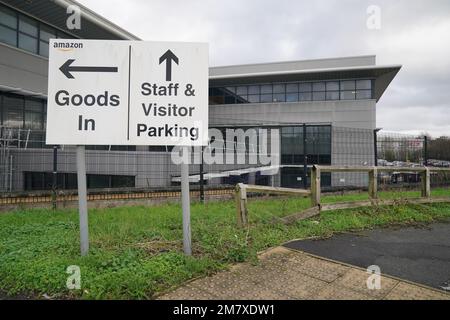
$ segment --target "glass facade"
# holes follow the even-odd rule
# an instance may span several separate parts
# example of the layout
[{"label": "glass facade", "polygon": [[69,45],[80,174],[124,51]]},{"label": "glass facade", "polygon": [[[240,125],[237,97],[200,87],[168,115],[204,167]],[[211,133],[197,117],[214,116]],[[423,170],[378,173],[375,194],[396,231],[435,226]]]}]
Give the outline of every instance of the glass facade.
[{"label": "glass facade", "polygon": [[290,102],[321,101],[334,100],[362,100],[373,99],[373,80],[369,79],[360,79],[356,80],[324,81],[309,82],[275,83],[256,85],[227,86],[225,87],[211,87],[209,90],[209,105],[228,104],[265,103]]},{"label": "glass facade", "polygon": [[306,160],[306,164],[331,164],[331,126],[307,126],[283,127],[281,129],[281,164],[291,164],[293,165],[304,164]]},{"label": "glass facade", "polygon": [[5,127],[38,130],[45,130],[46,106],[46,101],[44,100],[31,98],[23,96],[5,93],[4,94],[0,93],[1,125]]},{"label": "glass facade", "polygon": [[[295,126],[263,127],[241,128],[235,127],[231,129],[255,130],[257,134],[261,129],[268,130],[279,130],[280,133],[281,161],[282,168],[280,169],[281,187],[303,188],[310,185],[310,166],[316,164],[331,165],[331,150],[332,136],[331,125],[305,125]],[[222,184],[249,183],[249,174],[240,174],[222,178]],[[271,177],[256,172],[253,183],[265,185],[270,185]],[[321,175],[323,185],[327,186],[331,185],[331,175],[326,173]],[[249,153],[253,150],[259,150],[259,145],[250,145],[250,141],[246,139],[246,149]],[[226,129],[219,127],[225,140],[226,138]],[[231,150],[227,150],[224,145],[224,153]],[[228,142],[233,142],[235,141],[226,140]]]},{"label": "glass facade", "polygon": [[[109,175],[87,174],[87,188],[91,189],[108,188],[135,188],[135,176]],[[50,172],[24,172],[24,190],[30,191],[33,190],[52,190],[53,174]],[[57,188],[59,189],[70,190],[77,189],[77,177],[76,173],[57,173]]]},{"label": "glass facade", "polygon": [[49,39],[52,38],[74,38],[73,37],[48,25],[31,18],[0,4],[0,41],[9,45],[14,46],[32,53],[47,57],[48,57],[49,47]]},{"label": "glass facade", "polygon": [[[281,165],[292,165],[292,167],[285,166],[281,170],[281,185],[284,187],[304,187],[306,179],[306,185],[310,185],[310,168],[305,174],[303,166],[316,164],[331,165],[331,126],[317,126],[304,125],[300,126],[281,127]],[[324,174],[322,176],[324,186],[331,184],[330,175]]]},{"label": "glass facade", "polygon": [[[44,142],[45,138],[46,105],[46,101],[44,100],[38,99],[0,92],[0,128],[14,128],[26,130],[25,134],[27,139],[22,138],[20,142],[29,148],[41,148],[45,146]],[[15,135],[20,133],[14,132]]]}]

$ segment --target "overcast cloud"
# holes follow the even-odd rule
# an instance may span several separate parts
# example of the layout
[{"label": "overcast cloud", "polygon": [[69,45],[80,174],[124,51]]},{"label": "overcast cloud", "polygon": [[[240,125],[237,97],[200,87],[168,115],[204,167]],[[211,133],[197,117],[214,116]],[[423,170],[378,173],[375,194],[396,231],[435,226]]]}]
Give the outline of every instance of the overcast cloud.
[{"label": "overcast cloud", "polygon": [[[377,126],[389,131],[413,133],[427,132],[435,136],[450,134],[450,0],[384,0],[380,1],[348,0],[231,0],[224,1],[197,0],[78,0],[81,3],[144,40],[179,41],[204,41],[210,43],[210,66],[292,60],[296,60],[372,54],[377,54],[377,64],[402,64],[403,68],[377,105]],[[370,30],[365,26],[368,15],[366,11],[369,5],[378,5],[381,9],[381,30]]]}]

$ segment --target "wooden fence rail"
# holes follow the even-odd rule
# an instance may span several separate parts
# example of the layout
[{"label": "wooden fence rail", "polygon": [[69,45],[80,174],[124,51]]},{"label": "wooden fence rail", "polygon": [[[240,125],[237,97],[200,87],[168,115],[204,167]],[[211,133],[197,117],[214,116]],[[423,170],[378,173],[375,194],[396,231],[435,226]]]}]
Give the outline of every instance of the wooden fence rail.
[{"label": "wooden fence rail", "polygon": [[306,197],[310,196],[311,192],[309,190],[301,189],[293,189],[289,188],[273,187],[254,185],[250,185],[239,183],[236,187],[235,195],[236,199],[237,217],[238,226],[242,227],[248,225],[248,218],[247,195],[249,193],[262,193],[269,194],[294,195]]},{"label": "wooden fence rail", "polygon": [[[378,174],[381,172],[407,172],[420,173],[422,185],[421,190],[421,196],[428,199],[431,195],[430,177],[432,172],[450,172],[450,168],[415,167],[392,167],[374,166],[370,167],[366,166],[323,166],[317,165],[312,167],[311,181],[315,181],[317,185],[312,188],[312,205],[320,205],[320,174],[324,172],[330,173],[343,172],[364,172],[368,173],[369,183],[368,187],[370,199],[378,199]],[[313,186],[312,182],[311,186]]]},{"label": "wooden fence rail", "polygon": [[[415,167],[351,166],[328,166],[314,165],[311,171],[311,185],[310,190],[273,187],[238,184],[236,188],[237,221],[239,226],[246,226],[248,222],[247,192],[274,194],[288,194],[301,196],[305,197],[310,196],[311,200],[311,207],[305,211],[288,216],[281,219],[283,223],[290,223],[299,220],[308,218],[318,214],[323,211],[378,205],[392,205],[400,202],[405,203],[427,203],[450,202],[450,197],[435,198],[431,198],[431,185],[430,183],[431,173],[438,172],[446,172],[450,173],[450,168]],[[369,183],[368,188],[369,200],[363,201],[344,202],[322,205],[321,200],[321,173],[325,173],[347,172],[367,172]],[[421,197],[409,199],[378,200],[378,174],[381,172],[407,172],[420,173],[421,177]]]}]

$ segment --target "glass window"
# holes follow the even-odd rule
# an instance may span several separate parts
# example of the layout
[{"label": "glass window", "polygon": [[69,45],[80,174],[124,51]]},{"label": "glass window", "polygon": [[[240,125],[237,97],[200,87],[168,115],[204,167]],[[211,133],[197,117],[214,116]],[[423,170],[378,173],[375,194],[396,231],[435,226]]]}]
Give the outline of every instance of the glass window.
[{"label": "glass window", "polygon": [[17,46],[17,33],[16,31],[4,26],[0,25],[0,41],[2,42],[10,45]]},{"label": "glass window", "polygon": [[318,91],[325,91],[325,82],[316,82],[314,83],[313,84],[313,91],[317,92]]},{"label": "glass window", "polygon": [[339,82],[334,82],[334,81],[332,82],[327,82],[326,85],[326,90],[329,91],[338,91],[339,89]]},{"label": "glass window", "polygon": [[[372,99],[372,80],[364,79],[360,80],[324,81],[297,83],[279,83],[256,85],[247,85],[209,88],[209,100],[210,104],[233,104],[256,103],[285,102],[310,101],[327,101],[365,99]],[[48,55],[48,44],[44,41],[40,41],[40,53],[43,55]],[[34,42],[30,41],[27,46],[27,50],[34,50]]]},{"label": "glass window", "polygon": [[299,98],[298,93],[287,93],[286,96],[286,101],[289,102],[295,102],[299,101]]},{"label": "glass window", "polygon": [[339,100],[339,91],[327,91],[326,94],[326,100]]},{"label": "glass window", "polygon": [[47,57],[49,57],[49,44],[47,42],[41,41],[40,40],[39,53],[41,55]]},{"label": "glass window", "polygon": [[235,96],[227,94],[225,96],[225,104],[235,104],[236,102]]},{"label": "glass window", "polygon": [[46,128],[47,114],[47,102],[45,101],[42,103],[44,104],[44,108],[43,111],[44,109],[43,120],[43,125],[44,129]]},{"label": "glass window", "polygon": [[259,103],[260,101],[260,96],[258,95],[249,95],[248,97],[248,101],[251,103]]},{"label": "glass window", "polygon": [[273,87],[273,93],[285,93],[286,89],[286,85],[284,84],[274,84]]},{"label": "glass window", "polygon": [[48,43],[51,38],[63,38],[70,39],[74,37],[62,32],[60,32],[53,28],[25,15],[19,14],[9,8],[0,6],[0,42],[15,46],[28,51],[48,57],[49,46]]},{"label": "glass window", "polygon": [[225,88],[228,93],[234,93],[232,94],[236,93],[236,88],[234,87],[227,87]]},{"label": "glass window", "polygon": [[247,86],[238,86],[236,89],[236,94],[241,95],[247,95]]},{"label": "glass window", "polygon": [[331,131],[330,127],[326,126],[306,126],[306,139],[309,143],[307,148],[308,160],[308,164],[329,164],[330,157],[331,151]]},{"label": "glass window", "polygon": [[262,85],[261,88],[261,94],[271,94],[272,92],[272,85]]},{"label": "glass window", "polygon": [[299,92],[311,92],[312,90],[312,84],[310,83],[300,83],[299,86]]},{"label": "glass window", "polygon": [[290,83],[292,84],[287,84],[286,87],[286,92],[289,93],[297,93],[299,90],[299,85],[296,83]]},{"label": "glass window", "polygon": [[[305,178],[305,174],[303,168],[289,167],[284,167],[286,168],[281,168],[280,173],[280,184],[282,187],[293,188],[302,188],[304,187],[304,183],[303,179]],[[295,161],[297,159],[301,161],[302,157],[296,158],[298,157],[294,157]],[[298,163],[297,161],[294,163]]]},{"label": "glass window", "polygon": [[372,99],[372,90],[358,90],[356,93],[356,99],[362,100],[365,99]]},{"label": "glass window", "polygon": [[63,172],[64,178],[64,183],[65,181],[64,188],[67,189],[76,189],[77,187],[77,176],[78,175],[69,173],[65,174]]},{"label": "glass window", "polygon": [[240,96],[236,96],[236,103],[239,104],[248,103],[248,96],[246,95],[238,95]]},{"label": "glass window", "polygon": [[209,99],[209,104],[211,105],[224,104],[224,97],[222,96],[211,96],[210,94]]},{"label": "glass window", "polygon": [[245,86],[238,86],[240,87],[236,87],[236,103],[246,103],[248,102],[247,91],[247,87]]},{"label": "glass window", "polygon": [[41,173],[28,172],[24,172],[25,191],[26,190],[42,190],[44,189],[43,174]]},{"label": "glass window", "polygon": [[286,100],[286,95],[283,93],[274,93],[273,96],[273,102],[285,102]]},{"label": "glass window", "polygon": [[27,140],[22,142],[24,147],[25,145],[29,148],[38,148],[43,149],[41,148],[46,148],[45,143],[45,135],[43,130],[42,132],[42,128],[29,132],[29,136],[27,132]]},{"label": "glass window", "polygon": [[25,119],[24,128],[28,129],[37,130],[42,130],[43,128],[42,113],[30,112],[25,112]]},{"label": "glass window", "polygon": [[111,187],[114,188],[120,188],[131,187],[135,187],[135,178],[132,176],[112,176],[111,179]]},{"label": "glass window", "polygon": [[353,91],[341,91],[340,96],[341,100],[354,100],[355,98],[355,92]]},{"label": "glass window", "polygon": [[4,113],[3,114],[3,123],[6,127],[17,128],[23,128],[23,123],[24,115],[23,108],[24,102],[23,98],[19,98],[7,96],[3,96],[3,104],[2,108]]},{"label": "glass window", "polygon": [[110,180],[108,175],[87,175],[87,187],[90,188],[109,188],[110,186]]},{"label": "glass window", "polygon": [[291,127],[282,127],[281,129],[281,133],[283,137],[285,136],[289,136],[293,134],[294,131],[292,130],[295,128]]},{"label": "glass window", "polygon": [[1,6],[0,9],[0,23],[11,28],[16,29],[17,29],[17,18],[15,12],[11,10],[8,8]]},{"label": "glass window", "polygon": [[325,92],[314,92],[313,95],[313,100],[316,101],[324,101],[325,99]]},{"label": "glass window", "polygon": [[252,85],[254,86],[249,86],[248,89],[248,94],[259,94],[260,92],[260,87],[256,85]]},{"label": "glass window", "polygon": [[281,130],[281,152],[282,158],[281,160],[283,164],[299,164],[303,159],[303,127],[283,127]]},{"label": "glass window", "polygon": [[211,105],[220,104],[224,104],[224,95],[223,91],[219,88],[210,88],[209,91],[209,102]]},{"label": "glass window", "polygon": [[217,96],[223,96],[224,93],[222,89],[220,88],[211,88],[210,91],[210,95]]},{"label": "glass window", "polygon": [[37,53],[37,39],[23,34],[19,34],[19,48],[35,53]]},{"label": "glass window", "polygon": [[37,23],[36,21],[24,16],[20,16],[19,21],[19,31],[27,34],[31,36],[37,37],[38,35],[38,30]]},{"label": "glass window", "polygon": [[56,32],[55,30],[44,25],[41,25],[40,30],[40,40],[48,42],[52,38],[56,38]]},{"label": "glass window", "polygon": [[261,94],[260,101],[262,103],[272,102],[272,94]]},{"label": "glass window", "polygon": [[311,101],[312,99],[312,93],[310,92],[302,92],[300,93],[299,94],[299,101]]},{"label": "glass window", "polygon": [[42,102],[35,100],[26,99],[25,102],[25,109],[26,111],[43,112],[42,107]]},{"label": "glass window", "polygon": [[358,90],[365,89],[370,90],[371,88],[371,80],[357,80],[356,83],[356,89],[360,89]]},{"label": "glass window", "polygon": [[340,89],[344,91],[347,90],[355,90],[355,81],[351,80],[350,81],[346,80],[348,81],[342,81],[340,82],[341,86],[341,88]]}]

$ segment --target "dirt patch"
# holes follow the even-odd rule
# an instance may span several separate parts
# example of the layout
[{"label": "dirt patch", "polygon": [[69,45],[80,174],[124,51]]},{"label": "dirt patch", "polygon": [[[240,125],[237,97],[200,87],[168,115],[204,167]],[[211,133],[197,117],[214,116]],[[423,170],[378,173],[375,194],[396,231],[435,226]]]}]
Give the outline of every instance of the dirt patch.
[{"label": "dirt patch", "polygon": [[35,300],[39,298],[31,296],[30,295],[20,294],[9,295],[6,291],[0,290],[0,300]]}]

